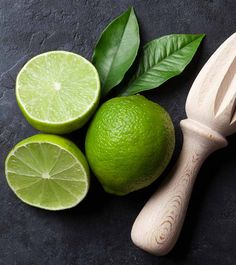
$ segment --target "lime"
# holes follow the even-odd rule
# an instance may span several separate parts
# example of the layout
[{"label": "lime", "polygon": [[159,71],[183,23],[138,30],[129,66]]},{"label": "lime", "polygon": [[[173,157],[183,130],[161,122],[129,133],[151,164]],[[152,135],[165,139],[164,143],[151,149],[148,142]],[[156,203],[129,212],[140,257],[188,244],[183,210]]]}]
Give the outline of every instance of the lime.
[{"label": "lime", "polygon": [[19,73],[16,82],[16,96],[19,106],[25,117],[32,126],[44,132],[61,134],[70,132],[79,128],[84,125],[94,112],[99,103],[100,89],[100,83],[97,71],[91,63],[81,56],[70,52],[62,51],[53,51],[41,54],[28,61]]},{"label": "lime", "polygon": [[22,141],[15,146],[9,154],[5,163],[5,170],[7,181],[10,187],[20,200],[28,204],[37,207],[50,210],[60,210],[73,207],[79,203],[84,198],[87,193],[89,185],[89,170],[87,162],[84,156],[75,144],[68,140],[59,136],[43,134],[38,134]]},{"label": "lime", "polygon": [[87,132],[85,145],[87,158],[92,170],[107,192],[119,195],[124,195],[133,191],[146,187],[159,177],[169,162],[173,152],[175,140],[174,128],[170,116],[162,107],[140,95],[120,97],[109,100],[102,105],[95,115]]}]

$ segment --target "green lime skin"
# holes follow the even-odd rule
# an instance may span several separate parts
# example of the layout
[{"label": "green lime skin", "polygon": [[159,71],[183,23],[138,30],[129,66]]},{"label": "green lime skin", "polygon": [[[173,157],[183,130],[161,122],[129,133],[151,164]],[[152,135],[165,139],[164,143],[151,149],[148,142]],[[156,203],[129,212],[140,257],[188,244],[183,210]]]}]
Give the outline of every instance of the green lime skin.
[{"label": "green lime skin", "polygon": [[159,177],[166,167],[172,156],[175,144],[175,135],[173,123],[169,115],[162,107],[140,95],[121,97],[110,99],[101,106],[95,115],[88,129],[85,142],[86,155],[91,169],[98,179],[106,192],[118,195],[124,195],[149,185]]}]

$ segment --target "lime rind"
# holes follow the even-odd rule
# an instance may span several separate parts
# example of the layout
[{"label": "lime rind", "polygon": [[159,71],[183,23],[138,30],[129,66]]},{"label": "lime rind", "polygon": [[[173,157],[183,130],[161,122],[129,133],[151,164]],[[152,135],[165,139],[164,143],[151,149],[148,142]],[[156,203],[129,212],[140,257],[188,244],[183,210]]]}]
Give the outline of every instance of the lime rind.
[{"label": "lime rind", "polygon": [[[100,97],[100,85],[99,76],[95,67],[87,60],[80,55],[65,51],[53,51],[41,54],[34,57],[26,63],[19,73],[16,80],[16,96],[18,104],[25,117],[32,126],[44,132],[61,134],[73,131],[81,127],[87,122],[98,106]],[[56,86],[62,86],[60,93]],[[56,64],[51,63],[60,61]],[[60,71],[60,65],[63,68]]]},{"label": "lime rind", "polygon": [[[89,168],[85,157],[75,144],[68,140],[59,136],[39,134],[26,139],[16,145],[9,154],[6,159],[5,164],[6,178],[9,185],[18,198],[27,204],[40,208],[48,210],[61,210],[71,208],[75,206],[84,199],[88,191],[90,182],[89,177]],[[52,168],[56,168],[57,158],[55,163],[48,164],[48,159],[44,161],[40,158],[41,165],[39,168],[37,163],[32,160],[36,158],[28,158],[25,152],[25,148],[30,150],[32,145],[34,144],[39,146],[45,144],[51,147],[54,147],[62,152],[66,152],[67,156],[63,154],[64,158],[68,157],[64,161],[64,169],[60,169],[49,177],[51,173],[43,176],[47,170],[46,165]],[[73,162],[68,165],[69,157],[71,157]],[[67,173],[64,177],[60,175],[63,171]],[[68,170],[74,168],[76,170],[69,172]],[[45,146],[45,150],[41,150],[44,154],[47,148]],[[20,161],[14,161],[14,159],[18,159]],[[25,156],[18,157],[23,154]],[[65,167],[65,163],[67,163],[66,169]],[[20,153],[24,150],[22,154]],[[30,154],[32,156],[32,151]],[[70,178],[68,175],[70,173]]]}]

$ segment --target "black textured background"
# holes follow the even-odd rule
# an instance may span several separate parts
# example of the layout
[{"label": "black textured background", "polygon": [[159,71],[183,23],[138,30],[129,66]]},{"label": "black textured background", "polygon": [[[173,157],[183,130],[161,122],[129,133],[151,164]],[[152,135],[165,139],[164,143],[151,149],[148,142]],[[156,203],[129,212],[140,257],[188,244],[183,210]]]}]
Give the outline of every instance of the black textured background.
[{"label": "black textured background", "polygon": [[[216,265],[220,264],[229,265],[236,264],[236,168],[235,164],[236,152],[236,140],[235,136],[229,138],[229,146],[215,153],[206,161],[199,174],[181,236],[174,250],[166,257],[154,257],[134,247],[130,239],[130,229],[135,218],[148,198],[159,184],[160,180],[148,188],[124,197],[117,197],[105,194],[94,178],[88,197],[78,206],[70,210],[59,212],[49,212],[30,207],[20,202],[8,188],[4,174],[4,159],[11,148],[20,140],[35,133],[22,116],[16,104],[14,93],[14,85],[16,74],[27,59],[34,55],[48,50],[61,49],[77,52],[89,59],[96,41],[104,27],[115,17],[132,5],[135,9],[140,25],[143,44],[154,38],[171,33],[206,33],[207,37],[194,59],[182,75],[173,79],[158,89],[143,94],[149,98],[159,103],[167,109],[172,117],[176,127],[177,140],[176,151],[172,163],[174,162],[180,149],[182,138],[178,123],[185,117],[184,106],[187,94],[192,83],[198,72],[212,52],[231,34],[236,30],[236,2],[232,0],[201,0],[196,1],[166,0],[115,0],[111,1],[85,0],[77,1],[53,0],[0,0],[0,7],[0,161],[0,265],[105,265],[144,265],[153,264],[168,265],[177,264]],[[81,145],[83,133],[74,133],[72,137]]]}]

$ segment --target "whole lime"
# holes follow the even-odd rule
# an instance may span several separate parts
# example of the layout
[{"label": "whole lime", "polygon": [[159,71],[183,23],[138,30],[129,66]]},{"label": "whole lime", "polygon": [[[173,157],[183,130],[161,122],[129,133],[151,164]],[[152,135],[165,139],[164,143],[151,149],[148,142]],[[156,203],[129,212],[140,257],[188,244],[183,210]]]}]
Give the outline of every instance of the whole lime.
[{"label": "whole lime", "polygon": [[123,97],[117,97],[109,100],[102,105],[97,112],[94,117],[87,132],[85,144],[86,154],[91,168],[94,173],[106,191],[118,195],[124,195],[147,186],[157,179],[166,167],[170,160],[174,149],[175,141],[175,137],[174,128],[170,116],[162,107],[140,95]]}]

